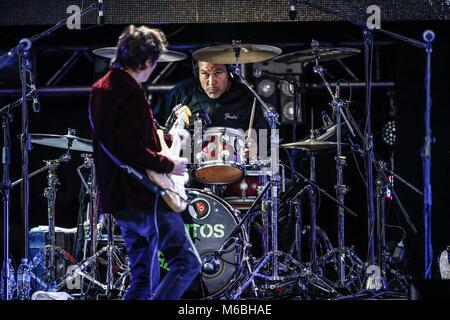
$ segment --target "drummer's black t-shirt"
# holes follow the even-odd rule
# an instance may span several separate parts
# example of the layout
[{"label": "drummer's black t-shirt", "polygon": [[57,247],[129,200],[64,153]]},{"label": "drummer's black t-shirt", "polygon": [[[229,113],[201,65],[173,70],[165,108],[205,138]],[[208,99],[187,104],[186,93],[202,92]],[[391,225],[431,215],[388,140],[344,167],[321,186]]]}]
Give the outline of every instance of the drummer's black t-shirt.
[{"label": "drummer's black t-shirt", "polygon": [[[253,97],[246,87],[242,84],[231,81],[231,85],[230,89],[217,99],[212,99],[207,96],[201,88],[196,79],[188,79],[176,85],[164,98],[157,108],[159,116],[159,120],[165,122],[174,107],[178,104],[188,105],[192,112],[192,115],[188,129],[193,133],[193,124],[198,116],[204,118],[203,114],[206,113],[211,122],[207,127],[224,127],[242,129],[245,131],[249,128],[249,124],[253,102]],[[260,129],[267,129],[268,126],[263,114],[259,101],[256,106],[253,128],[257,130]],[[171,127],[171,122],[169,122],[167,127]]]}]

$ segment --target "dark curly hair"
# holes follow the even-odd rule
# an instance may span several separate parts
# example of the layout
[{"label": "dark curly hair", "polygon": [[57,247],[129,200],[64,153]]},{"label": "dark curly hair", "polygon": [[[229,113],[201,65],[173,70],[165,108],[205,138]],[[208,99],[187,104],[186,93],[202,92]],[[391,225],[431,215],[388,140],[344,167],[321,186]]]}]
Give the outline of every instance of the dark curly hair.
[{"label": "dark curly hair", "polygon": [[165,35],[161,30],[144,26],[136,27],[133,25],[129,25],[123,32],[118,41],[116,54],[111,61],[111,68],[128,68],[136,72],[146,69],[146,63],[149,58],[152,64],[156,62],[160,56],[161,52],[165,51],[168,44]]}]

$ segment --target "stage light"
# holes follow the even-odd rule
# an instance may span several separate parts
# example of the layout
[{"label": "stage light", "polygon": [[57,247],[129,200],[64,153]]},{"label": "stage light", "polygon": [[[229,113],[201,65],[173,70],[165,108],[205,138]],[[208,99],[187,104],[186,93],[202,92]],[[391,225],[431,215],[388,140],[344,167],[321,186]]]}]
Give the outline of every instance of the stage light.
[{"label": "stage light", "polygon": [[[293,101],[289,101],[283,105],[282,110],[282,118],[283,122],[293,122],[294,118],[294,103]],[[301,111],[299,108],[297,111],[297,122],[300,122],[301,120]]]},{"label": "stage light", "polygon": [[267,98],[273,95],[276,89],[276,86],[275,82],[269,79],[263,79],[263,80],[259,82],[257,86],[257,93],[263,97]]},{"label": "stage light", "polygon": [[382,138],[384,142],[390,146],[394,146],[396,142],[396,136],[397,138],[396,129],[396,124],[395,120],[390,120],[383,126],[382,131]]}]

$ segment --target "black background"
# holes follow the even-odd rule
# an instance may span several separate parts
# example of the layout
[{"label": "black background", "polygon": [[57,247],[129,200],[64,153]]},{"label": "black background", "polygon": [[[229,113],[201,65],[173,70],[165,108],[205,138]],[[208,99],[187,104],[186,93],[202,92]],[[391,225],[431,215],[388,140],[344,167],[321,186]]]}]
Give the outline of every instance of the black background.
[{"label": "black background", "polygon": [[[395,88],[375,88],[373,93],[372,116],[375,148],[375,152],[386,159],[389,151],[380,138],[381,127],[388,118],[389,103],[386,94],[388,90],[394,90],[397,109],[398,142],[395,148],[395,166],[398,174],[422,190],[422,173],[420,152],[424,139],[424,67],[425,55],[423,50],[380,35],[375,35],[375,50],[380,51],[380,58],[374,69],[374,79],[379,73],[379,80],[396,82]],[[261,43],[281,46],[284,53],[307,48],[313,38],[328,45],[357,47],[363,49],[360,29],[348,23],[338,22],[303,22],[281,23],[226,24],[161,24],[157,26],[164,30],[173,49],[186,52],[213,43],[229,43],[234,39],[240,39],[244,43]],[[384,28],[419,39],[428,27],[436,32],[436,40],[434,44],[432,90],[433,94],[432,127],[434,136],[432,170],[433,196],[433,233],[434,261],[445,246],[449,244],[449,230],[450,222],[448,189],[449,179],[449,135],[446,131],[450,120],[448,109],[450,54],[448,22],[387,22],[383,24]],[[108,25],[76,31],[62,30],[56,35],[34,45],[36,76],[38,87],[42,86],[63,63],[71,53],[60,49],[64,46],[82,47],[89,53],[91,49],[104,46],[113,46],[124,25]],[[87,99],[86,93],[54,96],[40,95],[41,112],[36,114],[30,110],[30,133],[66,134],[68,128],[75,128],[79,137],[88,138]],[[419,231],[418,235],[412,234],[394,202],[388,214],[388,223],[402,226],[406,231],[408,270],[415,277],[421,277],[423,270],[423,199],[396,180],[396,188],[413,222]],[[358,214],[358,218],[346,217],[346,245],[354,245],[361,259],[366,260],[367,242],[367,219],[365,190],[352,156],[349,155],[344,181],[352,188],[346,197],[346,204]],[[59,169],[60,183],[56,205],[56,225],[63,227],[75,227],[78,218],[80,182],[75,168],[83,162],[79,152],[73,152],[71,162]],[[30,179],[30,227],[47,224],[46,203],[43,194],[46,183],[45,174]],[[15,188],[12,194],[11,252],[16,265],[23,254],[23,220],[20,213],[20,188]],[[84,56],[68,73],[58,85],[65,86],[90,86],[103,72],[95,72],[94,65]],[[326,111],[329,100],[325,89],[306,91],[304,111],[307,120],[298,126],[298,137],[304,137],[308,134],[311,107]],[[1,49],[6,50],[12,47],[22,38],[41,32],[49,26],[10,26],[0,28]],[[335,246],[337,241],[336,207],[323,197],[317,223],[326,231]],[[318,158],[317,180],[321,187],[334,194],[335,175],[333,155]],[[20,144],[16,136],[20,133],[21,123],[20,109],[13,111],[14,120],[11,132],[13,147],[11,174],[13,180],[20,178]],[[54,159],[64,151],[34,144],[30,157],[30,172],[42,166],[44,159]],[[0,84],[2,88],[19,88],[17,68],[11,67],[0,72]],[[190,60],[180,62],[176,70],[162,83],[173,83],[190,76]],[[352,110],[358,119],[364,116],[364,89],[354,89]],[[354,57],[343,60],[363,82],[364,77],[363,68],[364,56],[360,54]],[[334,61],[325,65],[336,77],[348,77]],[[388,229],[388,240],[396,244],[403,234],[396,229]],[[320,83],[311,70],[305,69],[305,81],[309,83]],[[0,98],[1,106],[18,98],[15,94],[2,94]],[[290,141],[291,126],[283,125],[280,129],[285,142]],[[297,158],[296,167],[306,174],[308,169],[306,162]],[[293,239],[293,235],[287,235],[283,241],[289,242]],[[434,262],[433,275],[438,277],[437,266]],[[58,48],[55,52],[44,51],[49,48]],[[155,102],[162,96],[154,95]]]}]

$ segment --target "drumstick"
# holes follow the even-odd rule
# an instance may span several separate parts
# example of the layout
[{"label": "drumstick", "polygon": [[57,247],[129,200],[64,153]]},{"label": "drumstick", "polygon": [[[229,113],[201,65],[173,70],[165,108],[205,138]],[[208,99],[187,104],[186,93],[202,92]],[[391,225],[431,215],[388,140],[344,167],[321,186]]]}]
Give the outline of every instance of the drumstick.
[{"label": "drumstick", "polygon": [[251,140],[251,134],[253,125],[255,110],[256,102],[256,98],[254,98],[253,103],[250,119],[248,133],[247,142]]}]

